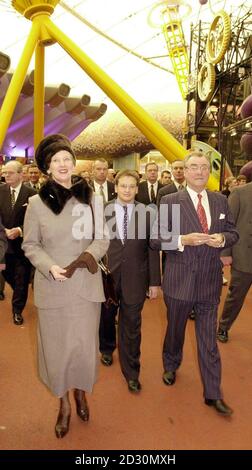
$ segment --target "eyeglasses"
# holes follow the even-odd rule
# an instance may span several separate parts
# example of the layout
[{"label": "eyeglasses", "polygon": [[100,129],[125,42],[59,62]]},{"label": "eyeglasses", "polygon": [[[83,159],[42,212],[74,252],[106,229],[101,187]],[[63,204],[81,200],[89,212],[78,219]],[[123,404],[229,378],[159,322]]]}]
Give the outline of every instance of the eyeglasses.
[{"label": "eyeglasses", "polygon": [[129,185],[123,184],[119,184],[118,187],[125,190],[126,189],[128,189],[133,190],[137,188],[137,186],[135,185]]},{"label": "eyeglasses", "polygon": [[199,170],[203,172],[206,172],[210,170],[210,166],[205,164],[201,165],[192,164],[185,167],[185,168],[192,172],[195,172]]}]

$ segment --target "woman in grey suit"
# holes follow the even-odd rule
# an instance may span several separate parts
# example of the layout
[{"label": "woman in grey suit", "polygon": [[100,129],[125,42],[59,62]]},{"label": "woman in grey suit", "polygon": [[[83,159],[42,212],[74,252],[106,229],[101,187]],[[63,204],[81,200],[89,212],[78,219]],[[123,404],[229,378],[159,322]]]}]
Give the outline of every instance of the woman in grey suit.
[{"label": "woman in grey suit", "polygon": [[65,436],[69,428],[71,409],[69,398],[69,390],[73,389],[77,413],[84,422],[89,420],[89,412],[85,392],[91,392],[96,379],[98,352],[98,332],[101,302],[105,300],[101,275],[97,262],[107,251],[109,244],[108,238],[102,228],[102,234],[94,239],[93,218],[96,209],[91,207],[92,190],[82,178],[72,183],[72,174],[75,163],[75,156],[69,140],[61,134],[54,134],[43,139],[37,148],[35,156],[39,169],[50,176],[48,182],[44,184],[39,193],[31,198],[25,219],[23,248],[27,257],[36,268],[34,280],[34,300],[38,310],[38,356],[40,378],[46,384],[53,394],[60,398],[60,407],[55,429],[56,436],[60,438]]}]

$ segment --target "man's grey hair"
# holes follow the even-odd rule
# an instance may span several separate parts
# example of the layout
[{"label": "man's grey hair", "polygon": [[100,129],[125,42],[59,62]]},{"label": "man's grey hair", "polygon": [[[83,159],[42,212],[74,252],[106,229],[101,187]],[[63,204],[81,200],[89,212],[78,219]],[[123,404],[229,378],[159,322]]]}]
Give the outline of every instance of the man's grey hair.
[{"label": "man's grey hair", "polygon": [[19,161],[15,161],[11,160],[12,161],[7,162],[4,167],[5,168],[7,168],[9,164],[13,164],[12,165],[14,164],[16,168],[16,172],[18,173],[22,173],[23,166]]},{"label": "man's grey hair", "polygon": [[184,161],[184,165],[186,166],[188,162],[191,157],[201,157],[199,158],[205,157],[205,158],[209,163],[211,169],[211,160],[210,156],[202,151],[195,149],[190,149],[185,157]]}]

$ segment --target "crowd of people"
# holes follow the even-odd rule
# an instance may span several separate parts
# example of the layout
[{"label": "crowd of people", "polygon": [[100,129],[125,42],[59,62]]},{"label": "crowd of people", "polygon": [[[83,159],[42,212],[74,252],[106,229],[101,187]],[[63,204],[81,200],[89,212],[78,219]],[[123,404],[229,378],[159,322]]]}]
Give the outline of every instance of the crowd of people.
[{"label": "crowd of people", "polygon": [[[161,285],[167,312],[167,324],[163,345],[163,381],[166,386],[173,386],[182,360],[186,325],[188,318],[194,318],[197,344],[198,360],[205,404],[214,408],[220,415],[229,416],[234,412],[224,401],[221,386],[221,362],[217,341],[227,342],[229,330],[239,313],[252,282],[250,243],[252,218],[250,199],[252,185],[243,176],[227,179],[222,193],[206,190],[212,164],[207,155],[192,148],[184,159],[173,161],[170,170],[163,170],[159,179],[159,166],[153,162],[147,163],[141,180],[138,172],[131,170],[114,171],[108,168],[107,160],[100,158],[93,162],[92,174],[86,171],[75,174],[76,157],[70,141],[62,134],[53,134],[43,139],[37,148],[34,163],[22,166],[18,161],[9,161],[2,169],[3,180],[0,186],[0,300],[4,300],[4,281],[11,285],[13,322],[21,326],[30,282],[34,288],[34,303],[38,310],[38,363],[40,379],[59,400],[59,409],[54,432],[59,439],[69,431],[71,412],[69,393],[73,391],[78,417],[88,422],[90,413],[85,393],[91,392],[96,381],[99,356],[102,364],[109,368],[113,363],[113,353],[118,346],[120,367],[130,393],[140,393],[141,314],[146,298],[155,302]],[[105,301],[100,263],[104,258],[113,277],[117,303],[109,304]],[[223,266],[232,266],[230,286],[217,329],[217,315],[223,280]],[[164,255],[161,264],[160,251]]]}]

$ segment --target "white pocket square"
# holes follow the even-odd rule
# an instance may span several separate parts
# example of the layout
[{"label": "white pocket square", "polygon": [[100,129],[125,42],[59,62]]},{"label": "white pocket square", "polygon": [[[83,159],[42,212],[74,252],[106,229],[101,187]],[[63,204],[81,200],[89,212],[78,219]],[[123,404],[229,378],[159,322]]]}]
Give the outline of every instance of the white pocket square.
[{"label": "white pocket square", "polygon": [[219,219],[224,219],[225,218],[225,214],[221,213],[219,217]]}]

